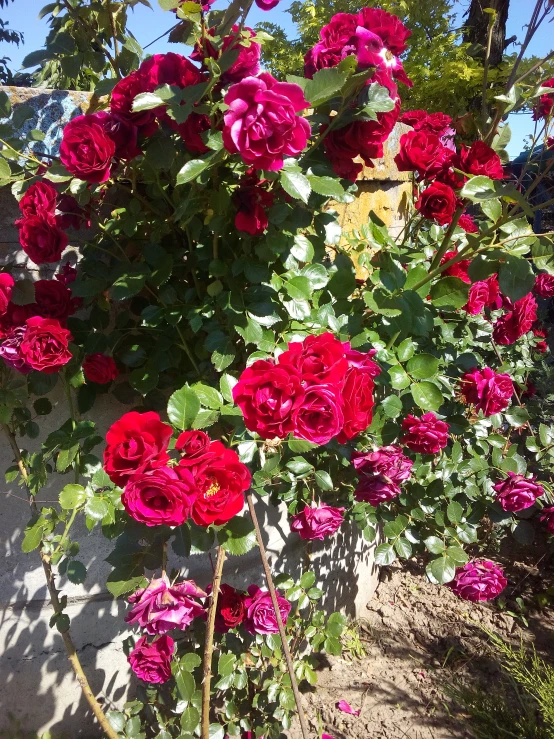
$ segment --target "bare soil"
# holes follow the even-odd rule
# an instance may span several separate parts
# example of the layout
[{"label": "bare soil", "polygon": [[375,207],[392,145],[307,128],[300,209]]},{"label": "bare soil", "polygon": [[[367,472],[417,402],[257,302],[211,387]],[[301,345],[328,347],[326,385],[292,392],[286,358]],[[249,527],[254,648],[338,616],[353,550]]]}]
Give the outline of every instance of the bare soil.
[{"label": "bare soil", "polygon": [[[485,688],[499,682],[500,670],[483,627],[496,633],[507,641],[519,642],[520,638],[534,643],[542,656],[554,662],[554,619],[551,605],[542,610],[533,610],[537,594],[546,592],[553,575],[552,566],[545,566],[551,556],[536,549],[522,561],[509,565],[509,585],[504,611],[495,604],[472,604],[456,598],[447,587],[438,587],[427,582],[422,568],[413,565],[391,566],[382,570],[379,587],[359,625],[366,656],[361,659],[348,659],[348,652],[340,658],[330,657],[320,667],[318,684],[312,693],[304,695],[304,705],[312,730],[326,732],[336,739],[464,739],[473,737],[466,719],[444,694],[444,684],[460,681]],[[526,605],[523,613],[528,625],[519,617],[508,615],[505,610],[518,611],[515,598],[523,595]],[[361,709],[360,717],[344,714],[335,706],[343,698],[356,710]],[[290,734],[291,739],[301,739],[299,727],[294,726]]]}]

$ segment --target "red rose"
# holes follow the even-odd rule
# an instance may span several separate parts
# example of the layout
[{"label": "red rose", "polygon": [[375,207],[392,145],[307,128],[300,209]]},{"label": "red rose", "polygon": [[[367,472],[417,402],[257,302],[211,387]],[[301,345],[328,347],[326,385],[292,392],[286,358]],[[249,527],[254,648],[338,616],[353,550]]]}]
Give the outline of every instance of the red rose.
[{"label": "red rose", "polygon": [[[326,444],[342,430],[344,425],[343,404],[340,387],[333,385],[314,385],[306,389],[303,403],[293,412],[294,436],[311,442],[320,445]],[[365,384],[372,383],[370,376],[366,374]],[[367,405],[367,389],[364,399]]]},{"label": "red rose", "polygon": [[55,275],[55,279],[57,280],[67,287],[70,284],[75,281],[77,276],[77,272],[76,268],[69,263],[67,263],[62,266],[60,271]]},{"label": "red rose", "polygon": [[503,411],[509,406],[514,392],[514,387],[511,377],[507,374],[496,373],[491,369],[486,367],[481,370],[475,368],[470,372],[465,373],[461,379],[461,392],[464,402],[475,406],[476,411],[481,410],[486,417],[490,416]]},{"label": "red rose", "polygon": [[362,352],[352,349],[350,342],[343,342],[344,349],[349,368],[355,367],[359,369],[363,369],[370,373],[372,378],[376,377],[381,373],[381,369],[377,363],[372,360],[372,357],[376,355],[376,350],[372,349],[367,352]]},{"label": "red rose", "polygon": [[4,315],[7,312],[9,303],[11,298],[12,289],[15,283],[13,277],[7,273],[0,273],[0,315]]},{"label": "red rose", "polygon": [[284,438],[295,428],[292,418],[293,412],[304,402],[304,394],[299,373],[291,366],[276,366],[272,361],[258,360],[244,370],[233,390],[233,399],[242,411],[246,428],[257,433],[264,439],[270,439],[275,437]]},{"label": "red rose", "polygon": [[452,188],[440,182],[435,181],[426,189],[421,192],[420,196],[415,205],[416,209],[427,219],[434,220],[440,225],[450,224],[457,206],[457,198]]},{"label": "red rose", "polygon": [[106,384],[116,379],[119,374],[115,361],[110,357],[101,353],[93,353],[85,358],[82,367],[86,380],[98,384]]},{"label": "red rose", "polygon": [[59,261],[68,242],[67,236],[56,224],[55,217],[46,214],[38,216],[32,216],[19,220],[16,224],[19,229],[19,240],[24,251],[36,265]]},{"label": "red rose", "polygon": [[[538,103],[536,103],[533,112],[533,120],[537,121],[538,120],[547,118],[551,115],[552,109],[554,106],[554,96],[551,92],[540,96]],[[541,87],[546,88],[554,88],[554,78],[551,78],[541,83]]]},{"label": "red rose", "polygon": [[258,184],[244,184],[235,190],[233,196],[233,200],[237,208],[237,213],[235,217],[235,227],[239,230],[248,233],[253,236],[262,234],[268,225],[268,218],[265,209],[273,204],[273,195],[264,189]]},{"label": "red rose", "polygon": [[137,145],[138,128],[127,119],[106,111],[101,111],[93,115],[96,121],[101,125],[108,136],[114,142],[115,148],[115,158],[130,160],[143,153]]},{"label": "red rose", "polygon": [[500,158],[496,152],[483,141],[479,141],[474,142],[469,149],[462,145],[459,155],[460,169],[468,174],[477,175],[483,175],[495,179],[502,179],[504,175],[502,164]]},{"label": "red rose", "polygon": [[166,450],[172,434],[172,428],[166,424],[162,423],[158,414],[154,412],[139,413],[134,411],[125,414],[111,426],[106,435],[106,448],[104,452],[104,469],[112,481],[121,488],[132,475],[142,472],[149,467],[155,468],[165,465],[169,458]]},{"label": "red rose", "polygon": [[222,634],[226,633],[231,629],[235,628],[243,622],[246,613],[245,604],[245,595],[228,584],[221,584],[219,594],[217,605],[215,621],[215,631]]},{"label": "red rose", "polygon": [[463,214],[460,218],[458,222],[458,226],[463,229],[467,233],[479,233],[479,229],[477,225],[473,220],[471,216],[467,214]]},{"label": "red rose", "polygon": [[[472,281],[468,275],[468,270],[471,260],[460,260],[460,261],[452,265],[443,272],[443,276],[454,276],[469,284]],[[445,253],[440,262],[441,266],[457,255],[457,251],[450,251]]]},{"label": "red rose", "polygon": [[190,472],[181,468],[170,468],[164,466],[136,474],[128,480],[121,498],[123,504],[128,514],[137,521],[150,527],[159,525],[178,526],[182,524],[189,518],[194,500],[197,494],[196,482]]},{"label": "red rose", "polygon": [[373,394],[374,386],[372,372],[354,367],[348,370],[342,392],[344,425],[338,437],[339,442],[344,443],[348,440],[353,438],[359,433],[366,430],[371,423],[374,404]]},{"label": "red rose", "polygon": [[417,453],[428,454],[435,454],[447,445],[448,441],[448,424],[438,419],[434,413],[430,412],[424,414],[419,418],[409,415],[402,423],[402,428],[406,433],[401,440],[409,449]]},{"label": "red rose", "polygon": [[46,318],[55,318],[64,326],[68,317],[76,312],[80,306],[80,300],[71,297],[71,291],[61,282],[57,280],[40,280],[35,283],[35,313]]},{"label": "red rose", "polygon": [[163,110],[163,108],[150,109],[136,113],[132,111],[132,106],[134,98],[141,93],[154,90],[155,86],[151,89],[147,89],[146,82],[139,70],[133,72],[129,75],[118,82],[113,89],[111,98],[110,107],[111,112],[116,114],[125,119],[137,127],[140,134],[145,137],[151,136],[158,129],[158,123],[156,117],[157,113]]},{"label": "red rose", "polygon": [[110,170],[116,147],[114,142],[106,132],[97,114],[79,116],[71,120],[64,128],[62,141],[60,147],[60,159],[67,170],[80,179],[92,183],[99,183],[104,182],[110,177]]},{"label": "red rose", "polygon": [[422,131],[412,131],[401,136],[400,141],[400,151],[395,158],[396,167],[401,171],[416,171],[421,179],[430,179],[443,168],[446,162],[451,158],[452,152],[444,146],[436,135]]},{"label": "red rose", "polygon": [[185,431],[180,434],[175,445],[175,450],[182,452],[182,456],[179,463],[183,466],[190,466],[199,464],[208,455],[211,442],[209,435],[199,430],[193,430],[191,431]]},{"label": "red rose", "polygon": [[322,540],[326,537],[334,535],[338,530],[343,522],[345,509],[342,507],[338,508],[329,506],[325,503],[313,504],[310,506],[305,505],[303,510],[291,517],[291,530],[296,531],[303,540]]},{"label": "red rose", "polygon": [[56,220],[57,225],[63,229],[73,229],[78,230],[83,226],[89,229],[90,225],[90,219],[85,210],[81,208],[73,196],[66,194],[62,194],[59,198],[57,207]]},{"label": "red rose", "polygon": [[537,498],[544,494],[544,489],[541,484],[536,482],[536,478],[532,475],[528,478],[523,475],[508,471],[507,478],[496,483],[493,488],[497,494],[496,499],[504,511],[511,512],[518,512],[533,506]]},{"label": "red rose", "polygon": [[535,283],[533,288],[533,292],[540,297],[546,298],[550,298],[554,296],[554,275],[550,275],[546,273],[540,273],[536,278]]},{"label": "red rose", "polygon": [[545,523],[545,527],[549,534],[554,534],[554,506],[549,506],[542,509],[539,519],[541,522]]},{"label": "red rose", "polygon": [[192,112],[185,121],[177,126],[177,130],[183,141],[188,151],[200,154],[207,153],[209,149],[204,142],[201,136],[203,132],[210,130],[211,126],[209,116]]},{"label": "red rose", "polygon": [[495,274],[483,281],[479,281],[472,284],[469,291],[468,302],[463,308],[471,315],[476,315],[482,312],[485,306],[492,308],[496,307],[496,303],[500,292],[497,275]]},{"label": "red rose", "polygon": [[171,660],[174,649],[174,641],[167,635],[163,635],[150,644],[148,644],[146,635],[140,638],[129,655],[128,661],[132,669],[139,679],[149,683],[158,684],[167,682],[171,677]]},{"label": "red rose", "polygon": [[412,127],[417,131],[422,131],[434,134],[438,136],[443,135],[450,126],[452,122],[451,117],[443,113],[439,112],[430,114],[426,111],[422,110],[415,110],[404,113],[399,119],[400,122]]},{"label": "red rose", "polygon": [[[237,25],[233,25],[231,34],[224,37],[221,47],[221,54],[230,49],[238,51],[238,56],[235,62],[223,72],[220,79],[225,84],[238,82],[249,76],[256,76],[260,70],[261,45],[255,42],[250,42],[248,46],[242,45],[241,40],[255,37],[255,32],[250,28],[246,26],[241,29]],[[206,57],[217,60],[220,54],[207,37],[203,40],[204,49],[197,43],[190,58],[201,63]],[[208,31],[208,36],[214,37],[216,29],[212,27]]]},{"label": "red rose", "polygon": [[312,384],[329,384],[342,383],[348,368],[348,362],[346,358],[343,343],[330,333],[328,332],[318,335],[308,335],[303,342],[296,342],[288,343],[288,350],[282,353],[278,359],[279,366],[293,366],[299,373],[303,381]]},{"label": "red rose", "polygon": [[19,209],[24,217],[35,216],[43,214],[54,214],[58,195],[56,189],[49,183],[45,181],[40,181],[31,185],[27,190],[19,202]]},{"label": "red rose", "polygon": [[535,298],[530,293],[514,303],[512,310],[499,318],[493,328],[493,340],[497,343],[503,345],[507,345],[515,343],[518,339],[530,330],[537,317],[537,304]]},{"label": "red rose", "polygon": [[26,320],[26,331],[19,350],[21,357],[27,365],[46,374],[53,374],[70,361],[72,356],[68,348],[68,344],[72,337],[69,331],[63,328],[57,320],[34,316]]},{"label": "red rose", "polygon": [[[242,511],[244,504],[244,492],[250,487],[251,475],[247,467],[241,463],[237,454],[233,450],[226,448],[220,441],[213,441],[210,445],[209,454],[201,460],[199,466],[190,468],[193,475],[198,494],[193,504],[192,517],[196,525],[205,526],[212,524],[221,525]],[[185,474],[187,469],[180,467]]]}]

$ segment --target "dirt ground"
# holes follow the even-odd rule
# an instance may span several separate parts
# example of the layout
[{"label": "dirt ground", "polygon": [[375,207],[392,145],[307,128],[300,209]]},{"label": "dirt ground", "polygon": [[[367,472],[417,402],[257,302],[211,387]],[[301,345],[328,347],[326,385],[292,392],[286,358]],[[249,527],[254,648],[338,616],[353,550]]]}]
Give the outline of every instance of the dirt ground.
[{"label": "dirt ground", "polygon": [[[523,596],[526,605],[523,614],[529,625],[524,625],[520,616],[510,616],[493,604],[473,604],[457,599],[447,587],[440,588],[427,582],[422,569],[416,566],[392,566],[381,570],[381,582],[360,625],[360,635],[367,654],[361,659],[330,658],[320,667],[318,684],[314,692],[304,696],[305,709],[312,729],[326,732],[336,739],[463,739],[472,737],[468,723],[445,696],[443,690],[445,683],[460,680],[484,687],[498,682],[499,668],[490,650],[488,638],[481,626],[497,633],[505,640],[519,643],[520,637],[534,643],[541,655],[554,661],[554,620],[552,606],[533,610],[537,593],[545,593],[552,578],[552,565],[546,566],[550,554],[534,551],[524,561],[509,566],[506,610],[517,612],[516,597]],[[356,710],[361,709],[360,717],[344,714],[335,706],[343,698]],[[302,739],[297,726],[290,733],[291,739]]]}]

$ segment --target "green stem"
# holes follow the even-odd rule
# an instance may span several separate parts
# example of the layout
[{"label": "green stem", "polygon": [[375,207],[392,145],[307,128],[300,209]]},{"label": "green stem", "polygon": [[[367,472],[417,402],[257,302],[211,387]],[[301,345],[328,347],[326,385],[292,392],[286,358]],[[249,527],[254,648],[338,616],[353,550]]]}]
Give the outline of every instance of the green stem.
[{"label": "green stem", "polygon": [[456,211],[446,232],[444,238],[431,263],[430,268],[431,272],[439,265],[441,260],[448,249],[455,229],[466,206],[460,206]]},{"label": "green stem", "polygon": [[75,520],[78,511],[78,507],[74,508],[68,521],[66,524],[64,531],[60,540],[58,544],[52,553],[52,557],[61,549],[64,542],[67,537],[72,526]]}]

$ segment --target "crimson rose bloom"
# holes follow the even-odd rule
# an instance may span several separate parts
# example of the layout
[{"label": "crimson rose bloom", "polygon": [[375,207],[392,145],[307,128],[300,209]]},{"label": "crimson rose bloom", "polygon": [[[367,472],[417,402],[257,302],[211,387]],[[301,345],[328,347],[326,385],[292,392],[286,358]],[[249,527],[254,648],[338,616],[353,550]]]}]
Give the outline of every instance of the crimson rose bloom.
[{"label": "crimson rose bloom", "polygon": [[65,325],[67,318],[78,310],[82,301],[71,297],[71,292],[61,281],[55,280],[38,280],[35,284],[35,299],[36,303],[34,307],[36,314],[46,318],[56,318],[63,325]]},{"label": "crimson rose bloom", "polygon": [[236,228],[253,236],[262,234],[268,226],[268,218],[265,209],[273,204],[273,195],[258,185],[250,185],[246,184],[239,187],[233,194],[233,201],[237,207],[237,212],[234,223]]},{"label": "crimson rose bloom", "polygon": [[443,113],[439,112],[430,114],[424,110],[415,110],[406,112],[400,116],[399,121],[414,128],[415,131],[421,131],[435,134],[440,137],[445,133],[452,123],[451,117]]},{"label": "crimson rose bloom", "polygon": [[479,233],[479,229],[477,225],[471,216],[467,214],[462,214],[458,222],[458,226],[463,229],[467,233]]},{"label": "crimson rose bloom", "polygon": [[484,281],[479,281],[472,284],[469,291],[468,301],[464,308],[470,315],[476,315],[482,312],[485,306],[494,307],[500,292],[497,275],[493,275]]},{"label": "crimson rose bloom", "polygon": [[346,358],[343,343],[330,333],[327,332],[319,335],[309,335],[301,342],[288,343],[288,350],[279,355],[278,362],[279,366],[293,366],[299,373],[303,381],[312,384],[329,384],[342,383],[348,368],[348,362]]},{"label": "crimson rose bloom", "polygon": [[137,521],[150,527],[159,525],[178,526],[184,523],[190,516],[193,503],[197,493],[196,482],[188,471],[181,468],[158,467],[135,475],[127,482],[121,498],[124,507],[128,514]]},{"label": "crimson rose bloom", "polygon": [[309,122],[296,114],[309,106],[300,87],[295,84],[277,81],[268,73],[263,72],[257,77],[248,77],[236,84],[231,86],[224,99],[229,108],[224,115],[223,142],[226,149],[231,153],[240,153],[245,163],[253,166],[257,169],[276,171],[282,169],[284,156],[295,156],[304,150],[311,131]]},{"label": "crimson rose bloom", "polygon": [[491,561],[476,559],[457,569],[454,580],[447,585],[457,597],[473,602],[486,601],[496,598],[503,591],[507,584],[502,568]]},{"label": "crimson rose bloom", "polygon": [[165,465],[169,458],[166,451],[168,444],[173,432],[171,427],[161,422],[160,417],[157,413],[151,411],[144,413],[132,411],[125,414],[111,426],[106,435],[106,448],[104,452],[104,469],[110,478],[116,485],[123,487],[129,478],[135,474],[141,473],[149,467],[154,468]]},{"label": "crimson rose bloom", "polygon": [[[335,385],[315,385],[307,388],[301,405],[294,410],[292,417],[294,428],[294,436],[311,442],[320,445],[326,444],[342,430],[344,424],[343,405],[340,387]],[[371,411],[368,407],[369,383],[373,388],[373,381],[367,372],[364,376],[366,386],[364,394],[363,413],[371,415]]]},{"label": "crimson rose bloom", "polygon": [[291,529],[299,534],[302,539],[307,540],[323,540],[325,537],[334,535],[340,527],[343,521],[344,507],[338,508],[329,506],[324,503],[316,505],[313,502],[311,506],[305,505],[302,511],[291,517]]},{"label": "crimson rose bloom", "polygon": [[55,218],[47,213],[42,215],[23,218],[16,222],[19,229],[19,239],[23,250],[36,265],[59,261],[68,242],[67,236],[56,224]]},{"label": "crimson rose bloom", "polygon": [[183,431],[179,436],[175,445],[176,450],[182,452],[182,456],[180,460],[179,464],[183,466],[188,466],[197,465],[208,456],[211,442],[210,437],[204,432],[199,430]]},{"label": "crimson rose bloom", "polygon": [[394,482],[381,475],[373,476],[368,476],[364,475],[359,481],[354,494],[356,500],[360,502],[366,502],[375,507],[382,503],[390,501],[400,493],[400,487]]},{"label": "crimson rose bloom", "polygon": [[533,288],[533,292],[540,297],[546,298],[550,298],[554,296],[554,275],[550,275],[546,273],[540,273],[536,278],[535,283]]},{"label": "crimson rose bloom", "polygon": [[106,384],[116,379],[119,374],[115,361],[110,357],[101,353],[93,353],[85,358],[82,367],[86,380],[99,384]]},{"label": "crimson rose bloom", "polygon": [[551,506],[542,508],[541,514],[539,520],[545,523],[547,531],[551,534],[554,534],[554,506]]},{"label": "crimson rose bloom", "polygon": [[496,499],[504,510],[510,512],[517,512],[528,508],[535,504],[536,499],[544,494],[544,490],[542,486],[536,482],[534,475],[527,479],[524,475],[508,472],[508,477],[505,479],[496,483],[493,487],[497,494]]},{"label": "crimson rose bloom", "polygon": [[135,648],[129,653],[128,661],[133,671],[139,679],[150,683],[159,684],[167,682],[171,677],[171,660],[174,650],[174,641],[169,636],[165,635],[148,644],[146,635],[137,641]]},{"label": "crimson rose bloom", "polygon": [[294,429],[293,412],[304,403],[304,394],[300,376],[295,368],[289,365],[277,366],[270,360],[258,360],[244,370],[233,390],[233,399],[242,411],[246,428],[257,433],[264,439],[270,439],[275,437],[284,438]]},{"label": "crimson rose bloom", "polygon": [[364,369],[370,373],[372,378],[376,377],[381,373],[381,369],[377,363],[372,360],[372,357],[376,355],[376,350],[372,349],[367,352],[362,352],[352,349],[350,342],[343,342],[345,354],[349,367],[356,367],[360,369]]},{"label": "crimson rose bloom", "polygon": [[115,86],[112,92],[110,107],[112,112],[127,120],[131,123],[136,126],[140,135],[145,137],[150,136],[155,132],[158,127],[156,117],[157,113],[164,109],[160,108],[152,109],[134,113],[132,107],[133,101],[136,96],[141,93],[155,90],[155,85],[151,90],[147,89],[148,85],[140,70],[134,71],[129,75],[118,82]]},{"label": "crimson rose bloom", "polygon": [[220,441],[212,441],[207,454],[197,466],[188,468],[180,467],[184,474],[191,470],[198,494],[193,503],[192,514],[193,521],[198,525],[205,526],[212,524],[221,525],[229,520],[242,511],[244,504],[244,492],[250,487],[251,475],[248,469],[240,460],[236,452],[227,448]]},{"label": "crimson rose bloom", "polygon": [[53,374],[70,361],[72,356],[68,348],[68,344],[72,337],[69,331],[63,328],[57,320],[35,316],[27,319],[25,334],[19,348],[20,358],[32,368],[45,374]]},{"label": "crimson rose bloom", "polygon": [[409,415],[402,423],[402,428],[406,433],[401,440],[409,449],[417,453],[428,454],[436,454],[448,444],[448,424],[438,419],[434,413],[430,412],[424,414],[419,418]]},{"label": "crimson rose bloom", "polygon": [[45,181],[40,181],[31,185],[27,190],[19,202],[19,208],[24,218],[44,214],[54,214],[58,195],[56,189],[49,183]]},{"label": "crimson rose bloom", "polygon": [[373,372],[370,370],[353,367],[348,370],[342,392],[344,425],[338,437],[339,443],[344,443],[366,429],[371,424],[374,404],[373,393],[374,387]]},{"label": "crimson rose bloom", "polygon": [[203,132],[210,130],[211,126],[209,116],[198,114],[193,112],[187,118],[185,122],[178,125],[177,130],[183,141],[186,147],[190,152],[202,154],[209,151],[201,136]]},{"label": "crimson rose bloom", "polygon": [[440,225],[450,224],[457,206],[457,198],[452,188],[440,182],[434,181],[427,189],[423,190],[415,204],[416,209],[427,219],[434,220]]},{"label": "crimson rose bloom", "polygon": [[500,317],[494,326],[493,331],[493,339],[497,344],[508,345],[515,343],[519,338],[531,330],[533,324],[537,317],[537,302],[531,293],[530,293],[514,303],[513,310]]},{"label": "crimson rose bloom", "polygon": [[400,141],[400,151],[395,158],[395,162],[399,171],[416,171],[421,179],[430,179],[443,168],[446,162],[451,158],[452,152],[444,146],[436,135],[422,131],[412,131],[401,136]]},{"label": "crimson rose bloom", "polygon": [[206,597],[206,593],[202,590],[191,580],[172,584],[164,573],[161,578],[151,580],[148,586],[137,591],[128,598],[129,603],[135,604],[124,619],[127,624],[137,624],[150,635],[162,635],[175,628],[186,629],[194,619],[204,614],[205,610],[203,606],[197,599]]},{"label": "crimson rose bloom", "polygon": [[[443,275],[456,277],[468,284],[471,283],[471,279],[468,274],[468,270],[471,260],[460,260],[460,261],[452,265],[443,272]],[[441,266],[458,255],[456,251],[450,251],[445,253],[440,262]]]},{"label": "crimson rose bloom", "polygon": [[[554,103],[554,96],[551,92],[540,96],[539,101],[535,106],[533,112],[533,120],[537,121],[543,118],[548,118],[551,114]],[[554,88],[554,78],[551,78],[541,83],[541,87],[548,88]]]},{"label": "crimson rose bloom", "polygon": [[137,145],[138,128],[127,119],[106,111],[100,111],[94,114],[96,122],[101,125],[108,136],[114,143],[115,147],[115,151],[114,155],[116,159],[124,159],[129,160],[143,153]]},{"label": "crimson rose bloom", "polygon": [[493,179],[502,179],[504,175],[502,164],[500,158],[496,152],[483,141],[479,140],[473,143],[469,149],[462,145],[459,155],[459,168],[464,172],[475,175],[483,175]]},{"label": "crimson rose bloom", "polygon": [[114,142],[106,132],[97,114],[78,116],[70,121],[64,128],[62,141],[60,147],[60,159],[67,170],[80,179],[92,183],[98,183],[105,182],[109,177],[116,146]]},{"label": "crimson rose bloom", "polygon": [[226,633],[231,629],[235,628],[243,622],[246,613],[245,602],[245,595],[228,584],[221,584],[219,594],[217,605],[215,621],[215,631],[222,634]]},{"label": "crimson rose bloom", "polygon": [[[56,217],[56,223],[62,229],[73,229],[78,230],[83,226],[89,229],[90,225],[90,215],[81,207],[73,196],[64,193],[59,197],[57,206]],[[88,208],[90,214],[90,204]]]},{"label": "crimson rose bloom", "polygon": [[409,479],[413,465],[413,461],[406,457],[399,446],[390,445],[368,452],[353,452],[351,461],[353,465],[360,477],[367,476],[381,476],[397,484],[399,484]]},{"label": "crimson rose bloom", "polygon": [[[257,585],[251,585],[248,589],[248,595],[245,599],[246,616],[243,623],[246,630],[252,634],[269,634],[278,633],[279,629],[270,594],[268,591],[262,590]],[[277,600],[282,622],[285,626],[292,605],[284,598],[277,593]]]},{"label": "crimson rose bloom", "polygon": [[13,277],[7,273],[0,273],[0,315],[3,315],[7,312],[9,303],[11,298],[12,289],[15,283]]},{"label": "crimson rose bloom", "polygon": [[[244,46],[240,43],[242,39],[242,34],[248,35],[250,39],[256,36],[255,32],[250,28],[245,26],[241,31],[238,25],[233,25],[232,34],[225,37],[221,48],[221,54],[230,48],[238,50],[238,59],[221,75],[221,81],[225,84],[241,82],[244,78],[257,75],[260,70],[261,45],[251,41],[249,46]],[[197,43],[190,58],[201,63],[205,57],[218,60],[219,52],[206,37],[204,43],[204,49]],[[207,36],[214,37],[216,32],[216,28],[210,28]]]},{"label": "crimson rose bloom", "polygon": [[461,379],[461,394],[465,403],[474,405],[477,411],[481,410],[486,417],[504,411],[510,404],[514,391],[512,379],[508,374],[495,373],[492,369],[485,367],[481,370],[475,368],[470,372],[465,373]]},{"label": "crimson rose bloom", "polygon": [[277,6],[280,0],[254,0],[257,7],[264,11],[268,11]]},{"label": "crimson rose bloom", "polygon": [[26,375],[32,371],[32,367],[25,362],[22,357],[20,351],[21,344],[25,336],[26,330],[23,326],[12,328],[1,343],[0,350],[0,356],[6,364],[19,372]]}]

